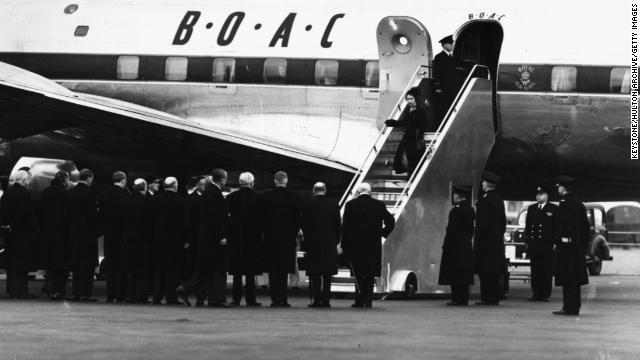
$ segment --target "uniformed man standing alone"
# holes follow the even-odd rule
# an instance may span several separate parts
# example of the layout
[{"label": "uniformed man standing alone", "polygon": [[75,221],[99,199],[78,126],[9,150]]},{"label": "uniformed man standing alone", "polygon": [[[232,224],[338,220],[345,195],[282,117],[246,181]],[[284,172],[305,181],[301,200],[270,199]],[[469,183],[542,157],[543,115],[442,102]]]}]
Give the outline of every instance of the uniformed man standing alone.
[{"label": "uniformed man standing alone", "polygon": [[474,229],[474,223],[475,213],[468,200],[471,190],[463,187],[453,187],[453,201],[454,205],[450,212],[444,240],[442,248],[443,249],[439,275],[439,285],[451,285],[451,301],[446,305],[451,306],[464,306],[468,305],[469,292],[469,285],[473,285],[473,264],[472,241]]},{"label": "uniformed man standing alone", "polygon": [[371,197],[371,186],[367,183],[363,183],[358,186],[356,199],[349,201],[346,205],[343,218],[342,231],[343,235],[341,245],[345,255],[351,263],[356,282],[356,293],[355,301],[352,307],[365,308],[372,308],[374,277],[381,276],[382,259],[381,254],[381,237],[388,237],[395,225],[395,218],[388,211],[384,203]]},{"label": "uniformed man standing alone", "polygon": [[476,207],[477,211],[474,245],[475,272],[479,275],[480,281],[481,301],[476,305],[498,305],[501,293],[499,277],[505,273],[505,251],[503,239],[506,228],[506,218],[503,198],[495,190],[496,185],[500,180],[499,176],[487,170],[483,175],[482,187],[484,194],[479,200]]},{"label": "uniformed man standing alone", "polygon": [[557,189],[559,194],[562,198],[558,210],[558,229],[556,241],[556,267],[555,278],[556,286],[562,286],[563,294],[563,309],[552,313],[559,315],[578,315],[581,307],[581,295],[580,286],[588,284],[588,277],[585,258],[586,250],[590,234],[590,227],[585,206],[571,193],[574,180],[566,175],[558,178]]},{"label": "uniformed man standing alone", "polygon": [[541,186],[537,188],[536,203],[529,206],[527,212],[525,230],[525,241],[530,260],[531,270],[531,282],[532,296],[528,301],[549,301],[552,289],[553,265],[553,249],[555,238],[557,212],[558,206],[548,202],[548,193],[546,189]]}]

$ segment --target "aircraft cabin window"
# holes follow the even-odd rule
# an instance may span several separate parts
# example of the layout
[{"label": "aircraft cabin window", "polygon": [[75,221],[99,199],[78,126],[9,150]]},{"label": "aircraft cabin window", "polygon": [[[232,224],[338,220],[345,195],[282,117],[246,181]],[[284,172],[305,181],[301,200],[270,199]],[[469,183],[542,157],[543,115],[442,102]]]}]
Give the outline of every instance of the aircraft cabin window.
[{"label": "aircraft cabin window", "polygon": [[165,79],[168,81],[182,81],[186,80],[187,75],[187,71],[188,61],[186,57],[167,57],[165,64]]},{"label": "aircraft cabin window", "polygon": [[379,83],[379,65],[378,61],[370,61],[366,63],[365,74],[365,87],[378,87]]},{"label": "aircraft cabin window", "polygon": [[213,60],[212,79],[213,82],[220,82],[229,83],[234,82],[235,78],[235,66],[236,60],[233,58],[217,58]]},{"label": "aircraft cabin window", "polygon": [[324,85],[333,86],[337,84],[338,78],[339,62],[336,60],[317,60],[315,66],[315,85]]},{"label": "aircraft cabin window", "polygon": [[552,68],[551,79],[551,90],[555,92],[571,92],[576,90],[577,69],[573,66],[556,66]]},{"label": "aircraft cabin window", "polygon": [[138,78],[139,64],[139,56],[119,56],[117,60],[117,79],[126,80],[134,80]]},{"label": "aircraft cabin window", "polygon": [[278,58],[267,58],[264,63],[263,78],[265,83],[272,84],[284,84],[286,80],[286,75],[287,63],[286,59]]},{"label": "aircraft cabin window", "polygon": [[610,76],[610,91],[613,93],[630,93],[631,87],[631,82],[630,84],[631,77],[630,68],[612,68]]},{"label": "aircraft cabin window", "polygon": [[77,26],[74,32],[74,36],[79,37],[83,37],[87,35],[89,30],[89,26],[84,26],[80,25],[82,26]]}]

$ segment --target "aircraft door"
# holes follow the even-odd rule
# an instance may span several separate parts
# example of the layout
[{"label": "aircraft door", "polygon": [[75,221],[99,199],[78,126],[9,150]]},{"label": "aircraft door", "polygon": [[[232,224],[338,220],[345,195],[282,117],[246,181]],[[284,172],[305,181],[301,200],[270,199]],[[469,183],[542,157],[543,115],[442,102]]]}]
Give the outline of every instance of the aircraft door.
[{"label": "aircraft door", "polygon": [[485,65],[489,70],[492,81],[494,124],[494,129],[498,132],[500,125],[497,108],[497,76],[500,52],[503,39],[503,30],[499,21],[483,19],[479,19],[466,22],[455,32],[453,56],[458,72],[458,79],[460,84],[463,82],[474,65]]},{"label": "aircraft door", "polygon": [[420,22],[413,18],[405,16],[392,16],[384,18],[379,22],[376,35],[378,48],[379,64],[379,104],[377,122],[379,129],[395,105],[417,68],[422,65],[429,65],[432,58],[431,38],[427,30]]}]

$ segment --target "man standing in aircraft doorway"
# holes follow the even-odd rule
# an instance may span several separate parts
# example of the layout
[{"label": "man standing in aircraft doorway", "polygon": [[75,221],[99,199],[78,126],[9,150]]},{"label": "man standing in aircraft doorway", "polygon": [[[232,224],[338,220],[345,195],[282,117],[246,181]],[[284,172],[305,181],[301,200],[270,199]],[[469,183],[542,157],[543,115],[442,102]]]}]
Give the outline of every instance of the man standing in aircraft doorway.
[{"label": "man standing in aircraft doorway", "polygon": [[480,281],[481,301],[475,305],[498,305],[502,292],[499,279],[505,273],[505,251],[503,238],[506,227],[506,218],[503,198],[495,190],[496,184],[500,181],[500,177],[494,173],[487,171],[483,174],[482,189],[484,194],[478,201],[476,207],[477,211],[474,244],[475,273],[479,275]]},{"label": "man standing in aircraft doorway", "polygon": [[457,94],[458,89],[456,73],[456,65],[453,57],[454,43],[453,36],[449,35],[439,41],[444,49],[434,57],[433,64],[433,73],[435,92],[435,98],[436,120],[435,128],[437,129],[453,102]]}]

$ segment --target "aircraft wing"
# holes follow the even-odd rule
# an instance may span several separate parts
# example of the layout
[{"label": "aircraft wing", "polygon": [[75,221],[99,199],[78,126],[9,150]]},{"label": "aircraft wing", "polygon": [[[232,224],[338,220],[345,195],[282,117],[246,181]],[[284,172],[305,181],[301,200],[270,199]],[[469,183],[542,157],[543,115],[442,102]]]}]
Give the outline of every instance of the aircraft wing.
[{"label": "aircraft wing", "polygon": [[257,139],[231,135],[205,128],[199,124],[170,114],[127,102],[93,95],[73,92],[48,79],[23,69],[0,62],[0,141],[7,141],[73,126],[97,125],[123,129],[130,133],[135,130],[145,133],[174,131],[178,134],[188,133],[201,135],[215,142],[223,142],[308,162],[342,171],[353,172],[353,168],[343,164],[312,156],[296,150],[264,142]]}]

